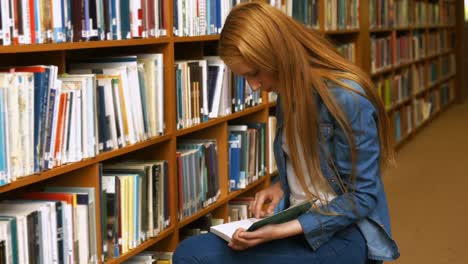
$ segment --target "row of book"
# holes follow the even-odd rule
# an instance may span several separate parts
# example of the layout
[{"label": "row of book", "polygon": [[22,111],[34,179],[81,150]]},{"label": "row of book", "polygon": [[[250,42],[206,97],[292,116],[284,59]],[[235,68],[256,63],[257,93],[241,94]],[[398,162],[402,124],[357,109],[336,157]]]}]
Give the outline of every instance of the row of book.
[{"label": "row of book", "polygon": [[340,30],[359,29],[359,0],[324,0],[324,17],[325,15],[324,24],[324,30]]},{"label": "row of book", "polygon": [[154,160],[138,161],[134,160],[102,165],[101,176],[101,206],[102,252],[104,261],[117,257],[128,252],[145,241],[156,236],[170,225],[169,202],[169,185],[168,162],[163,160]]},{"label": "row of book", "polygon": [[413,130],[421,125],[440,109],[450,103],[455,97],[454,81],[452,80],[441,84],[440,89],[433,90],[422,97],[418,97],[413,100],[412,104],[404,105],[400,108],[395,110],[393,114],[395,133],[395,138],[397,142],[409,135]]},{"label": "row of book", "polygon": [[[128,161],[100,166],[100,192],[96,193],[96,189],[89,187],[56,187],[48,186],[41,192],[27,192],[18,195],[16,200],[4,200],[0,202],[0,239],[3,243],[4,263],[12,264],[17,263],[76,263],[83,264],[96,263],[118,257],[136,247],[145,241],[156,236],[170,225],[168,198],[168,170],[167,161]],[[98,205],[100,207],[101,231],[102,241],[97,241],[97,220],[96,213]],[[98,256],[98,247],[102,248],[102,256]],[[96,197],[100,197],[100,204],[96,203]]]},{"label": "row of book", "polygon": [[445,55],[440,57],[440,64],[441,78],[444,78],[449,76],[455,73],[456,69],[456,63],[455,56],[452,52],[452,54]]},{"label": "row of book", "polygon": [[428,56],[434,55],[446,50],[453,49],[455,48],[454,36],[455,32],[453,31],[449,32],[448,30],[441,30],[439,31],[430,31],[427,35],[427,40],[424,42],[427,43],[426,52]]},{"label": "row of book", "polygon": [[455,25],[456,23],[456,16],[457,18],[456,11],[456,1],[446,0],[442,0],[441,2],[440,15],[440,23],[444,25]]},{"label": "row of book", "polygon": [[340,45],[337,46],[338,53],[339,52],[348,60],[354,63],[356,63],[356,46],[354,42],[351,42],[353,43],[349,43]]},{"label": "row of book", "polygon": [[[247,2],[250,0],[205,0],[201,1],[191,0],[174,0],[174,34],[177,36],[195,36],[215,34],[219,34],[229,11],[236,5],[243,2]],[[355,29],[359,28],[359,0],[324,0],[325,20],[324,26],[325,30],[332,30]],[[319,0],[286,0],[282,1],[276,0],[270,0],[269,3],[273,6],[281,10],[288,15],[307,26],[315,29],[319,28]]]},{"label": "row of book", "polygon": [[196,0],[173,0],[174,35],[179,36],[198,36],[203,35],[218,34],[220,33],[227,15],[233,6],[242,2],[248,2],[248,0],[204,0],[200,1]]},{"label": "row of book", "polygon": [[96,206],[101,206],[95,202],[95,189],[83,187],[46,187],[43,192],[30,192],[19,195],[18,200],[3,200],[0,204],[0,240],[5,241],[5,249],[6,263],[98,263],[97,249],[98,245],[96,227]]},{"label": "row of book", "polygon": [[412,107],[411,105],[404,105],[404,106],[394,112],[393,116],[394,118],[395,134],[395,138],[396,142],[399,142],[413,131],[413,127],[412,118],[413,114]]},{"label": "row of book", "polygon": [[228,132],[229,170],[229,190],[231,191],[245,188],[248,185],[259,179],[261,177],[266,175],[266,123],[249,123],[245,125],[228,125]]},{"label": "row of book", "polygon": [[215,139],[201,139],[199,140],[185,140],[178,142],[176,155],[178,188],[178,203],[179,221],[187,218],[218,200],[220,193],[220,186],[218,164],[218,147]]},{"label": "row of book", "polygon": [[[389,109],[398,104],[411,97],[411,95],[417,95],[429,88],[440,80],[449,76],[455,72],[453,55],[441,58],[440,62],[444,62],[439,69],[439,64],[437,60],[431,61],[427,67],[423,64],[413,64],[410,68],[406,68],[399,71],[392,76],[376,79],[374,84],[383,101],[386,108]],[[439,72],[442,71],[442,76],[439,76]]]},{"label": "row of book", "polygon": [[442,2],[442,9],[438,2],[434,2],[402,0],[370,0],[370,9],[369,13],[371,29],[379,28],[400,27],[406,27],[410,25],[418,26],[435,25],[439,25],[441,22],[445,25],[454,25],[455,11],[455,7],[453,3],[449,3],[448,1]]},{"label": "row of book", "polygon": [[323,8],[324,12],[324,30],[334,30],[359,29],[359,0],[323,0],[323,7],[320,7],[319,0],[270,0],[270,4],[276,7],[303,24],[309,27],[317,29],[320,27],[319,20],[319,8]]},{"label": "row of book", "polygon": [[375,84],[377,90],[379,95],[384,103],[386,109],[390,109],[395,105],[402,102],[410,97],[412,93],[413,86],[417,86],[421,84],[416,83],[415,79],[412,74],[415,74],[414,69],[406,69],[393,76],[388,77],[383,79],[379,79]]},{"label": "row of book", "polygon": [[[452,47],[443,46],[442,43],[446,43],[444,33],[435,34],[430,37],[415,31],[412,36],[406,35],[398,35],[394,32],[388,36],[379,36],[375,35],[371,37],[371,72],[374,73],[402,64],[407,63],[429,56],[436,55],[448,50]],[[440,40],[444,37],[444,41]]]},{"label": "row of book", "polygon": [[253,90],[243,77],[234,75],[222,61],[218,56],[207,56],[203,60],[177,61],[175,67],[177,103],[177,128],[182,129],[208,121],[210,119],[231,114],[262,103],[261,92]]},{"label": "row of book", "polygon": [[166,1],[160,0],[52,0],[48,1],[38,0],[0,0],[1,9],[0,40],[2,45],[33,44],[71,42],[94,40],[113,40],[155,37],[166,35],[166,21],[165,17]]},{"label": "row of book", "polygon": [[56,66],[31,66],[8,68],[4,69],[0,76],[0,185],[8,184],[18,178],[68,163],[96,156],[99,153],[123,147],[164,133],[163,88],[163,61],[162,54],[146,54],[135,56],[87,60],[70,64],[70,74],[58,76]]},{"label": "row of book", "polygon": [[319,7],[318,6],[319,0],[270,0],[269,4],[281,10],[289,16],[309,27],[317,29],[319,28],[319,19],[318,15],[319,11]]}]

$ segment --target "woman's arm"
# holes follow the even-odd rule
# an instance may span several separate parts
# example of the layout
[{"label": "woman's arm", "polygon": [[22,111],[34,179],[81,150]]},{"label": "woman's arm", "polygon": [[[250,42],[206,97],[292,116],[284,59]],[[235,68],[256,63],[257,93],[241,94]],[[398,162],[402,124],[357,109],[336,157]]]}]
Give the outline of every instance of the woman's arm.
[{"label": "woman's arm", "polygon": [[302,234],[303,230],[301,225],[298,220],[293,220],[288,222],[280,224],[271,225],[267,225],[252,232],[248,232],[242,229],[238,229],[234,234],[231,241],[228,245],[235,250],[243,250],[272,240],[281,239],[292,236]]},{"label": "woman's arm", "polygon": [[344,133],[335,122],[332,146],[334,155],[333,159],[339,174],[344,181],[349,191],[332,200],[328,206],[322,209],[333,214],[323,214],[312,210],[298,218],[304,231],[306,239],[312,248],[316,249],[325,242],[336,232],[368,216],[375,208],[383,190],[380,178],[380,149],[375,108],[367,99],[355,93],[339,88],[331,88],[339,105],[345,114],[354,134],[356,150],[356,174],[355,185],[349,185],[349,178],[352,167],[350,153],[350,147]]}]

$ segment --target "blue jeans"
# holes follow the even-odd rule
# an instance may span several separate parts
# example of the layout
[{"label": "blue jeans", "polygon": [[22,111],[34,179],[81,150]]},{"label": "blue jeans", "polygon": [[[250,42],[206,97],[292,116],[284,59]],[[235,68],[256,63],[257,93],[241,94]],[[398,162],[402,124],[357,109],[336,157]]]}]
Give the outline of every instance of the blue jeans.
[{"label": "blue jeans", "polygon": [[315,264],[330,264],[334,263],[345,264],[363,264],[367,263],[367,252],[366,241],[356,226],[352,225],[346,229],[335,234],[331,240],[324,244],[315,251],[311,249],[303,235],[294,236],[284,239],[271,241],[243,251],[235,251],[227,246],[227,242],[213,234],[209,233],[188,238],[180,243],[173,256],[173,264],[221,264],[250,263],[260,264],[264,263],[269,264],[273,263],[278,264],[302,263]]}]

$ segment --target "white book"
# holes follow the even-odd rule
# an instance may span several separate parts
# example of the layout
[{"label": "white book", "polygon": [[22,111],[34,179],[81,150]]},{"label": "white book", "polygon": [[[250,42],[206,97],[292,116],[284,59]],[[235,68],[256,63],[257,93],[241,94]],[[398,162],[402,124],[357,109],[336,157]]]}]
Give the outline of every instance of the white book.
[{"label": "white book", "polygon": [[27,85],[26,81],[27,77],[25,73],[14,73],[17,80],[18,100],[18,105],[17,105],[19,112],[19,130],[15,132],[19,134],[19,147],[18,151],[19,155],[18,164],[19,168],[18,177],[22,177],[27,175],[28,152],[34,152],[29,150],[27,145],[28,141],[28,133],[27,131],[30,127],[28,123],[29,119],[27,110],[28,106],[27,105],[29,101],[27,93]]},{"label": "white book", "polygon": [[212,106],[210,110],[209,116],[210,118],[214,118],[218,117],[219,110],[220,106],[221,94],[223,88],[225,69],[225,65],[218,56],[208,56],[204,58],[208,60],[208,66],[214,66],[218,67],[218,73],[216,81],[215,90]]},{"label": "white book", "polygon": [[7,93],[7,102],[8,124],[8,135],[9,143],[8,141],[9,151],[6,153],[9,153],[9,157],[11,168],[11,180],[15,180],[16,178],[20,176],[21,170],[21,163],[20,134],[17,132],[20,131],[20,113],[18,105],[19,101],[19,89],[17,81],[15,74],[12,74],[7,77],[8,78]]},{"label": "white book", "polygon": [[76,129],[76,133],[74,139],[74,150],[73,148],[74,157],[73,161],[76,162],[81,160],[83,156],[82,139],[83,124],[82,119],[82,91],[85,87],[81,87],[81,90],[78,90],[75,94],[76,103],[74,105],[75,109],[74,109]]},{"label": "white book", "polygon": [[142,95],[144,102],[145,100],[148,122],[149,120],[148,129],[148,136],[152,137],[156,135],[157,118],[156,99],[157,101],[156,90],[156,80],[155,71],[156,73],[155,64],[155,57],[151,54],[137,54],[138,61],[138,65],[142,70],[144,74],[144,78],[145,88]]},{"label": "white book", "polygon": [[11,222],[8,220],[4,220],[0,219],[0,241],[4,241],[5,242],[4,247],[5,245],[5,260],[4,258],[5,264],[12,264],[13,262],[12,247],[12,238],[11,233],[12,231],[11,226]]},{"label": "white book", "polygon": [[160,53],[159,54],[155,54],[156,56],[156,61],[155,61],[157,64],[156,68],[157,72],[156,76],[157,80],[157,117],[158,123],[157,127],[159,135],[163,134],[165,129],[164,110],[164,60],[163,55],[164,54]]},{"label": "white book", "polygon": [[102,69],[103,74],[108,75],[113,75],[120,76],[119,80],[121,81],[122,85],[122,89],[124,94],[123,98],[124,98],[126,117],[127,117],[128,135],[126,135],[126,142],[129,144],[135,144],[138,140],[136,130],[137,132],[137,127],[135,119],[136,114],[134,107],[130,107],[133,103],[133,97],[134,91],[130,89],[129,83],[131,83],[129,80],[129,76],[127,72],[127,66],[123,65],[120,63],[80,63],[76,64],[71,64],[71,72],[77,74],[88,74],[92,73],[92,69]]},{"label": "white book", "polygon": [[1,19],[2,21],[2,28],[0,28],[0,40],[1,38],[3,46],[11,45],[11,32],[10,34],[11,25],[10,20],[11,22],[11,13],[6,10],[10,10],[10,1],[8,0],[0,0],[1,7],[2,13]]},{"label": "white book", "polygon": [[15,217],[17,222],[17,237],[18,245],[17,243],[18,255],[18,262],[28,264],[29,262],[28,232],[27,225],[27,216],[32,213],[36,211],[36,209],[30,208],[25,208],[10,204],[0,203],[0,215],[4,216],[8,216]]},{"label": "white book", "polygon": [[233,235],[238,228],[242,228],[249,232],[250,231],[254,231],[266,225],[273,224],[279,224],[287,222],[296,219],[310,209],[311,205],[310,201],[305,201],[292,207],[290,207],[280,212],[262,219],[250,218],[210,227],[210,232],[214,233],[228,242],[230,242]]},{"label": "white book", "polygon": [[242,228],[246,230],[253,224],[262,219],[251,218],[246,219],[237,221],[210,227],[210,232],[214,234],[215,234],[223,239],[228,242],[230,242],[233,235],[238,228]]}]

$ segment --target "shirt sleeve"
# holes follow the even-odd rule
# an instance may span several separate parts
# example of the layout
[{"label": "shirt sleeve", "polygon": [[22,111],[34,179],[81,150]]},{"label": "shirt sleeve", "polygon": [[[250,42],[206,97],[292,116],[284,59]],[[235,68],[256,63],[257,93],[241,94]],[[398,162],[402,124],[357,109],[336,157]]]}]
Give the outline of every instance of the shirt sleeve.
[{"label": "shirt sleeve", "polygon": [[[375,109],[371,103],[364,97],[353,92],[342,89],[338,92],[334,92],[339,105],[343,110],[353,131],[355,140],[357,158],[355,190],[339,195],[329,203],[327,211],[333,213],[330,215],[320,213],[313,209],[305,214],[301,215],[298,219],[302,226],[305,237],[311,247],[315,250],[323,243],[330,239],[334,233],[354,223],[370,214],[376,205],[378,188],[377,187],[377,177],[380,177],[380,167],[379,163],[380,151]],[[349,149],[349,145],[344,133],[337,124],[333,124],[335,128],[333,141],[330,145],[333,149],[335,165],[339,174],[344,181],[349,180],[351,171],[351,158]]]}]

